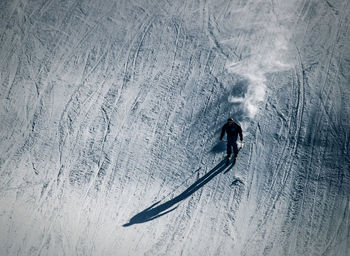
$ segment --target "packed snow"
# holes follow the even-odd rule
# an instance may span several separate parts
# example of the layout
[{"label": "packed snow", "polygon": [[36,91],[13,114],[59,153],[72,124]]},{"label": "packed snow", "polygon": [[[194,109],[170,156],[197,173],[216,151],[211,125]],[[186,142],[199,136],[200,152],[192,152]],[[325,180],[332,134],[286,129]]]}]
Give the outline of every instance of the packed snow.
[{"label": "packed snow", "polygon": [[[240,255],[245,256],[268,255],[323,255],[350,256],[350,2],[346,0],[277,1],[273,0],[100,0],[1,0],[0,8],[0,255]],[[230,116],[243,127],[244,141],[235,163],[225,167],[225,142],[219,142],[221,128]]]}]

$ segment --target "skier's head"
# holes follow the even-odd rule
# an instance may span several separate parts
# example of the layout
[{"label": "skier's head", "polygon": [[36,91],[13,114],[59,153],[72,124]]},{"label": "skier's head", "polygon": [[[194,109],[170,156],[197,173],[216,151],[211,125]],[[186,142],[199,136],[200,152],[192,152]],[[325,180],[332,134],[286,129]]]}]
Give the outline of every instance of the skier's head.
[{"label": "skier's head", "polygon": [[228,118],[227,121],[227,123],[232,125],[234,122],[232,118]]}]

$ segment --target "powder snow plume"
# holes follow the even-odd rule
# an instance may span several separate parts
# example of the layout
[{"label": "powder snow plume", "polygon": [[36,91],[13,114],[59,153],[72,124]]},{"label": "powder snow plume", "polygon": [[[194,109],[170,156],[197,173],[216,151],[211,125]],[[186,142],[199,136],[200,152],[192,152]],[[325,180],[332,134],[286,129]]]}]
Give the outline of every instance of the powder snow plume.
[{"label": "powder snow plume", "polygon": [[[245,27],[244,32],[240,34],[238,48],[244,49],[239,61],[228,63],[227,67],[228,71],[240,76],[248,81],[248,86],[247,91],[244,96],[240,97],[231,96],[228,100],[232,103],[242,103],[249,119],[253,119],[258,110],[259,103],[264,101],[267,83],[267,74],[288,70],[291,66],[291,62],[289,57],[291,48],[290,43],[291,32],[283,24],[292,19],[292,16],[289,17],[275,8],[275,11],[268,15],[244,18],[237,20],[240,25]],[[269,8],[270,2],[266,2],[261,4],[260,8]],[[278,16],[285,16],[282,22]],[[234,39],[233,42],[237,43],[238,39]],[[253,7],[245,6],[244,9]]]}]

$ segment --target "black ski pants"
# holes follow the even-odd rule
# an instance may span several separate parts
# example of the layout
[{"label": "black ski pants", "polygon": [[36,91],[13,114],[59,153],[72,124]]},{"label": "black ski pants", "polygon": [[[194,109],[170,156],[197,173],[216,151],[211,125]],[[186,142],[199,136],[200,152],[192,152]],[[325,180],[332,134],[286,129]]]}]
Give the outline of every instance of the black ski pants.
[{"label": "black ski pants", "polygon": [[238,149],[237,145],[236,140],[228,140],[227,145],[227,155],[230,157],[232,153],[232,148],[234,153],[236,156],[238,153]]}]

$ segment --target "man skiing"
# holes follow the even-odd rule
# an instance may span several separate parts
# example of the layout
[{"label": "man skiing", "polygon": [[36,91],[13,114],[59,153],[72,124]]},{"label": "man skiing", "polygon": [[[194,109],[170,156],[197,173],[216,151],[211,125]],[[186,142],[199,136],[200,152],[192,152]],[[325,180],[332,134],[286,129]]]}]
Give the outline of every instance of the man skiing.
[{"label": "man skiing", "polygon": [[234,157],[236,159],[238,152],[237,144],[236,143],[239,134],[240,140],[241,141],[243,141],[243,136],[241,127],[236,123],[234,122],[232,118],[228,118],[227,122],[222,128],[222,129],[220,137],[220,141],[222,140],[226,132],[227,136],[227,164],[229,164],[230,159],[233,147]]}]

